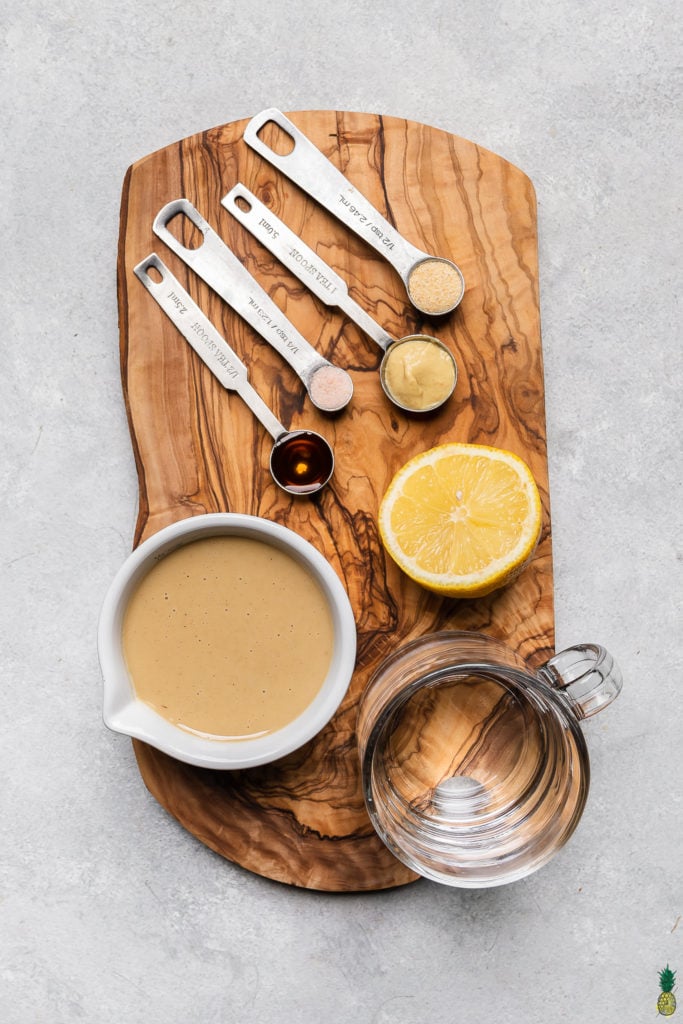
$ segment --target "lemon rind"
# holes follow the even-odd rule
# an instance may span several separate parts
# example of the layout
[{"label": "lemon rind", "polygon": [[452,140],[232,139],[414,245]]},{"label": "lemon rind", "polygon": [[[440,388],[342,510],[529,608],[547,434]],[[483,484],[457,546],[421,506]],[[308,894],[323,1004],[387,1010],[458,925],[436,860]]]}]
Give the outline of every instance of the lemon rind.
[{"label": "lemon rind", "polygon": [[[443,596],[482,596],[509,583],[518,576],[533,556],[542,532],[542,507],[537,486],[530,469],[523,459],[508,450],[490,446],[462,443],[448,443],[414,456],[394,476],[380,504],[379,515],[380,534],[385,548],[400,569],[415,582]],[[474,573],[428,573],[392,541],[393,531],[390,524],[391,514],[396,500],[402,493],[402,482],[411,475],[414,467],[432,465],[450,454],[473,454],[479,452],[515,468],[529,500],[530,513],[522,529],[520,541],[503,557],[489,563],[485,569]]]}]

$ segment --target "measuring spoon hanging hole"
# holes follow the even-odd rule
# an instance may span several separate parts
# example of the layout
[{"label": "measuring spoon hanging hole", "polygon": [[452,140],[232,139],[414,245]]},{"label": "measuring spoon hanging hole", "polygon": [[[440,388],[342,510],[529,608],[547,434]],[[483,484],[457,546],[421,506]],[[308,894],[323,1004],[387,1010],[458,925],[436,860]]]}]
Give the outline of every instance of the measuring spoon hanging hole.
[{"label": "measuring spoon hanging hole", "polygon": [[156,264],[151,261],[151,257],[144,268],[144,272],[152,283],[157,285],[162,283],[164,279],[162,272]]},{"label": "measuring spoon hanging hole", "polygon": [[284,128],[271,119],[266,121],[258,130],[257,135],[261,142],[276,154],[283,157],[290,155],[293,151],[295,147],[295,140]]},{"label": "measuring spoon hanging hole", "polygon": [[189,217],[185,211],[180,210],[166,222],[166,228],[180,244],[190,251],[195,251],[201,248],[204,242],[204,235],[198,225]]},{"label": "measuring spoon hanging hole", "polygon": [[234,196],[234,201],[239,210],[241,210],[244,214],[248,214],[252,209],[252,205],[245,197],[241,195]]},{"label": "measuring spoon hanging hole", "polygon": [[334,459],[332,450],[328,442],[320,435],[312,431],[301,430],[286,433],[276,440],[271,452],[270,463],[271,474],[276,484],[293,495],[310,495],[320,490],[331,478],[334,467]]}]

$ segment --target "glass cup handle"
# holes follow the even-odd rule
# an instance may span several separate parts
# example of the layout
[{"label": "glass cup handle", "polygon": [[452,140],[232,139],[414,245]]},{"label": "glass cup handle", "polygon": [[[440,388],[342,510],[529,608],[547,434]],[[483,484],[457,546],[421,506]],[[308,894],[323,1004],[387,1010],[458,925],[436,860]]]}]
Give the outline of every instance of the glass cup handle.
[{"label": "glass cup handle", "polygon": [[538,670],[539,676],[554,688],[561,690],[568,699],[578,719],[585,719],[597,713],[610,704],[620,693],[622,686],[622,674],[611,654],[603,646],[592,644],[583,644],[569,648],[555,655]]}]

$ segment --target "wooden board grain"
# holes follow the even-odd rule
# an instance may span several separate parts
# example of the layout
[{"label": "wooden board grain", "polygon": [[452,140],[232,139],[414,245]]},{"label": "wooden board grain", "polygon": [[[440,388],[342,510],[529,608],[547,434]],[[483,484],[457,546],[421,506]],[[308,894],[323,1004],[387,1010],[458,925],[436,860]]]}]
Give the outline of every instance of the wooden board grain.
[{"label": "wooden board grain", "polygon": [[[386,262],[254,153],[241,140],[246,121],[229,123],[180,141],[135,163],[127,173],[122,196],[118,272],[122,380],[139,480],[139,510],[135,544],[175,520],[202,513],[230,511],[260,515],[295,529],[325,554],[347,587],[356,618],[359,654],[349,693],[329,726],[307,746],[274,765],[231,774],[186,766],[134,740],[141,776],[158,801],[209,848],[255,872],[294,885],[330,891],[365,891],[401,885],[417,877],[389,853],[372,829],[362,801],[355,738],[356,706],[365,683],[383,656],[407,639],[441,628],[476,629],[501,638],[535,665],[553,653],[552,569],[537,258],[536,206],[532,183],[518,168],[470,141],[397,117],[311,110],[288,115],[406,237],[422,249],[457,261],[468,285],[461,306],[444,321],[430,321],[410,307],[401,280]],[[408,458],[434,445],[457,440],[505,447],[527,460],[536,478],[544,507],[544,532],[532,564],[508,589],[469,603],[439,599],[410,582],[384,554],[377,530],[377,506],[393,474]],[[384,396],[377,377],[381,351],[338,312],[319,303],[220,206],[221,197],[240,180],[346,279],[353,297],[395,337],[421,331],[439,336],[455,354],[460,374],[454,398],[437,414],[424,419],[400,413]],[[152,221],[162,204],[185,195],[232,248],[293,323],[328,359],[350,370],[356,390],[350,407],[334,419],[315,411],[291,369],[152,233]],[[274,485],[267,470],[271,441],[238,397],[224,392],[133,275],[134,265],[156,250],[248,365],[251,382],[287,427],[316,429],[332,443],[337,464],[331,485],[313,499],[292,499]]]}]

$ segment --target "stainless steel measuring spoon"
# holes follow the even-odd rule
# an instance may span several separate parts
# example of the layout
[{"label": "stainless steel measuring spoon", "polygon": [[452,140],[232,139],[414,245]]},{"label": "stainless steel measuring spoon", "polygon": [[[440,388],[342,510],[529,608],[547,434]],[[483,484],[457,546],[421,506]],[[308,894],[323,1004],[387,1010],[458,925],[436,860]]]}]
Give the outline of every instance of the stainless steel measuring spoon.
[{"label": "stainless steel measuring spoon", "polygon": [[[461,270],[453,261],[424,252],[407,241],[371,204],[298,128],[278,108],[269,108],[254,116],[248,123],[243,135],[244,141],[382,255],[401,276],[413,306],[428,315],[443,315],[455,309],[462,299],[465,283]],[[293,150],[285,155],[276,152],[259,137],[259,132],[268,122],[273,122],[293,140]]]},{"label": "stainless steel measuring spoon", "polygon": [[[321,435],[309,430],[288,431],[279,421],[249,382],[246,367],[155,252],[134,267],[134,273],[191,346],[225,389],[236,392],[248,406],[274,440],[270,458],[270,471],[275,483],[290,494],[307,495],[317,493],[331,478],[334,466],[332,448]],[[158,281],[150,275],[150,267],[159,275]]]},{"label": "stainless steel measuring spoon", "polygon": [[221,200],[222,205],[317,297],[325,304],[339,308],[384,351],[380,371],[380,382],[389,399],[407,412],[428,412],[440,407],[452,394],[457,380],[457,366],[449,349],[439,340],[427,335],[412,335],[399,339],[393,338],[350,296],[346,282],[243,184],[238,183]]},{"label": "stainless steel measuring spoon", "polygon": [[[215,291],[286,360],[302,381],[313,404],[324,412],[336,412],[345,407],[352,397],[353,383],[348,373],[330,362],[314,349],[289,321],[222,239],[188,200],[181,198],[168,203],[159,212],[152,223],[155,234]],[[204,237],[198,248],[188,248],[169,230],[168,223],[179,214],[185,215]]]}]

